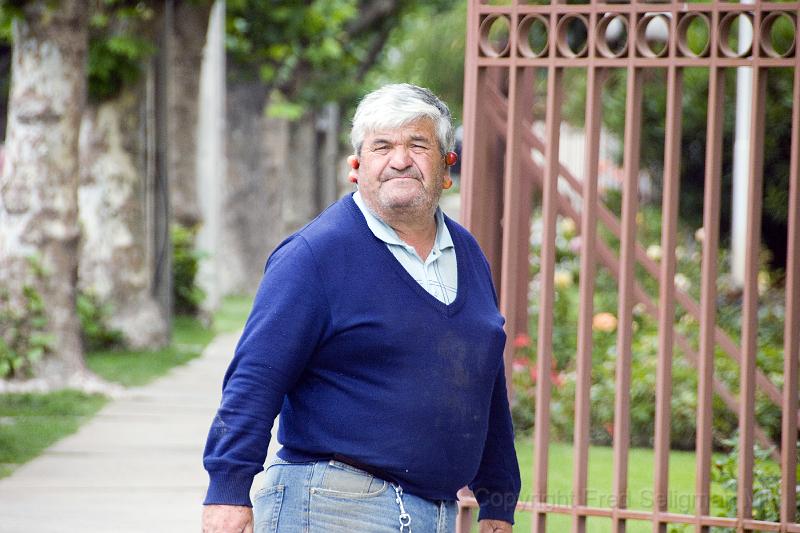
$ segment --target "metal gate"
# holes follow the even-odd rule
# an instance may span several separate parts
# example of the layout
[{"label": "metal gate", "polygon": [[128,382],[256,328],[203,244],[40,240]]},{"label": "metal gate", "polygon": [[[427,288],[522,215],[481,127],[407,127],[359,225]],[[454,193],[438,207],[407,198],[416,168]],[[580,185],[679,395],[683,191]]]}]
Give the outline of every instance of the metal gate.
[{"label": "metal gate", "polygon": [[[524,487],[518,511],[533,513],[533,532],[544,532],[549,513],[569,514],[574,532],[586,531],[587,517],[610,517],[613,532],[625,531],[627,519],[652,522],[654,531],[667,531],[668,524],[692,524],[697,532],[721,526],[742,531],[800,532],[796,509],[798,414],[798,361],[800,354],[800,55],[796,49],[799,2],[721,3],[577,2],[469,1],[465,71],[464,160],[461,188],[462,220],[477,237],[492,266],[507,327],[506,371],[511,384],[512,338],[528,329],[529,236],[533,190],[541,191],[542,231],[537,359],[538,376],[548,377],[552,356],[556,216],[573,218],[582,238],[580,261],[580,304],[577,338],[572,497],[568,504],[547,502],[551,382],[540,378],[536,390],[533,487]],[[783,386],[779,389],[757,366],[758,265],[761,234],[766,87],[769,74],[779,68],[792,70],[791,133],[787,247]],[[724,114],[726,109],[725,71],[739,67],[752,68],[747,249],[742,305],[741,342],[735,342],[717,324],[716,313]],[[619,293],[613,447],[612,505],[588,506],[587,494],[594,274],[600,264],[617,278]],[[675,284],[681,137],[683,74],[688,67],[708,70],[708,107],[706,129],[701,290],[699,302]],[[658,321],[659,337],[655,401],[653,509],[629,510],[626,503],[629,461],[632,312],[637,302]],[[650,68],[665,71],[666,91],[660,261],[650,259],[636,237],[644,75]],[[669,460],[673,345],[677,346],[698,372],[695,514],[669,513]],[[617,218],[598,198],[597,175],[604,81],[614,69],[626,71],[621,217]],[[756,390],[782,408],[780,523],[752,519],[753,443],[769,444],[769,437],[754,423]],[[712,400],[714,393],[738,416],[739,445],[737,517],[710,517]],[[584,175],[575,176],[559,158],[559,137],[564,99],[564,77],[566,69],[584,69],[586,82]],[[738,395],[732,392],[714,375],[714,350],[719,350],[740,364]],[[697,349],[673,327],[676,303],[697,320],[701,332]],[[533,127],[534,79],[546,72],[544,135],[538,135]],[[771,38],[778,20],[793,27],[792,45],[778,49]],[[658,299],[650,298],[636,280],[636,268],[642,268],[659,283]],[[476,501],[466,496],[461,503],[459,531],[468,531]],[[619,239],[619,255],[597,236],[600,222]],[[734,31],[743,24],[752,26],[752,45],[738,45]],[[698,28],[708,36],[704,46],[693,46],[689,35]],[[664,42],[654,44],[651,34],[660,25]],[[580,201],[578,206],[561,190],[566,186]]]}]

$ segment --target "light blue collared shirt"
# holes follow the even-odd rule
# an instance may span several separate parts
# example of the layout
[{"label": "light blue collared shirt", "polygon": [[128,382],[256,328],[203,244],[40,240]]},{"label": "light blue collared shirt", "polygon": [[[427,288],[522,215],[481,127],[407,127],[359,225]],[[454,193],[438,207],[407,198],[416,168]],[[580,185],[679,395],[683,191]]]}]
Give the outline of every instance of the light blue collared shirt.
[{"label": "light blue collared shirt", "polygon": [[367,207],[359,191],[356,191],[352,197],[363,214],[370,229],[377,238],[386,243],[387,247],[409,274],[428,292],[445,304],[451,304],[457,296],[457,266],[455,248],[449,231],[444,221],[444,215],[438,206],[435,213],[436,223],[436,235],[433,246],[424,262],[412,246],[404,242],[391,227],[382,220]]}]

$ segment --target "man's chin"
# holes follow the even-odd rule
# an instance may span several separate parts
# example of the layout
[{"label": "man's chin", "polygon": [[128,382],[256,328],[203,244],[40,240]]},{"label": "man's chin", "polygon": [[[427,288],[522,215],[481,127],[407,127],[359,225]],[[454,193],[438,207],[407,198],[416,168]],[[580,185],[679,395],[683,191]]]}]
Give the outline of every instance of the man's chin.
[{"label": "man's chin", "polygon": [[381,199],[382,206],[386,209],[398,211],[399,210],[415,210],[425,206],[426,204],[426,200],[424,196],[416,195],[401,195],[388,195]]}]

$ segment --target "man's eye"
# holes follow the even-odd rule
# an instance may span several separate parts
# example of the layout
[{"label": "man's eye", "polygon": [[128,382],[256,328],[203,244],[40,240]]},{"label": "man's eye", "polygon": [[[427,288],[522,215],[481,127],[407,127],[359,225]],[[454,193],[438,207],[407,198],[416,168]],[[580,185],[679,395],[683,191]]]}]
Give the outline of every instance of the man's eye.
[{"label": "man's eye", "polygon": [[389,147],[385,145],[380,145],[372,148],[372,151],[377,153],[380,154],[384,154],[388,153],[389,149]]},{"label": "man's eye", "polygon": [[429,149],[427,145],[419,144],[412,144],[411,146],[412,150],[419,152],[423,152]]}]

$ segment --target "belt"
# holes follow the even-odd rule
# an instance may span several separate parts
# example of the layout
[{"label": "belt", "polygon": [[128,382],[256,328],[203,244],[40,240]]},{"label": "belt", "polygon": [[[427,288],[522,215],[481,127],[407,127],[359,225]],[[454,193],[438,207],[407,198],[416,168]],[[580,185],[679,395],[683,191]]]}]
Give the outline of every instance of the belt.
[{"label": "belt", "polygon": [[372,466],[346,456],[336,453],[334,453],[332,459],[366,472],[376,477],[392,483],[400,484],[399,482],[395,477],[390,475],[384,471]]}]

